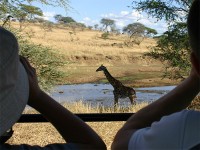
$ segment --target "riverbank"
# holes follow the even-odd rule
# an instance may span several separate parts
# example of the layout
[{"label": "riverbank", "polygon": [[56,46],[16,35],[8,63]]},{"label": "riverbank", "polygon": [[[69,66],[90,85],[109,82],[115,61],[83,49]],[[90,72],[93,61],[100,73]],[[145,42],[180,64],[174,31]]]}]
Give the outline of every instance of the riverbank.
[{"label": "riverbank", "polygon": [[[180,80],[172,80],[167,78],[163,78],[163,76],[164,66],[158,61],[154,60],[153,59],[149,65],[144,65],[142,60],[138,60],[137,63],[131,64],[118,64],[118,63],[111,65],[105,65],[112,76],[123,83],[124,85],[137,88],[142,87],[165,86],[176,85],[182,81]],[[96,72],[96,69],[101,65],[88,65],[80,66],[77,64],[73,64],[69,65],[63,69],[67,74],[68,72],[68,76],[64,77],[62,83],[59,84],[75,84],[94,83],[109,83],[105,76],[102,72]]]},{"label": "riverbank", "polygon": [[[100,105],[106,107],[113,107],[114,101],[113,91],[113,87],[109,84],[96,84],[88,83],[86,84],[81,84],[63,85],[59,85],[54,88],[50,94],[50,96],[60,103],[76,102],[77,101],[82,100],[84,104],[85,103],[87,104],[91,104],[94,108]],[[136,96],[137,98],[135,100],[137,104],[144,102],[150,102],[154,101],[158,99],[162,96],[167,93],[175,87],[175,86],[162,86],[157,87],[153,87],[133,88],[136,92]],[[127,96],[127,98],[119,99],[119,105],[122,107],[128,107],[130,104],[130,100]]]}]

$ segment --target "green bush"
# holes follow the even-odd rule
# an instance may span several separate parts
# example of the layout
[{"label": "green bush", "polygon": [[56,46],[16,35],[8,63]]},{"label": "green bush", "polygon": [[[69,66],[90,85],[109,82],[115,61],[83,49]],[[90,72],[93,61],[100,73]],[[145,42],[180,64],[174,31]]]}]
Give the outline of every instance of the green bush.
[{"label": "green bush", "polygon": [[62,78],[67,74],[62,71],[58,70],[58,68],[68,63],[62,56],[54,52],[54,51],[56,51],[49,47],[43,46],[39,44],[35,44],[29,41],[28,38],[27,38],[18,32],[15,31],[14,33],[16,36],[18,40],[20,49],[20,55],[24,56],[24,57],[28,58],[28,59],[33,67],[36,69],[38,77],[39,84],[42,89],[47,90],[48,90],[53,86],[59,83],[62,83]]},{"label": "green bush", "polygon": [[110,33],[106,32],[102,34],[101,37],[103,39],[108,39],[109,34]]}]

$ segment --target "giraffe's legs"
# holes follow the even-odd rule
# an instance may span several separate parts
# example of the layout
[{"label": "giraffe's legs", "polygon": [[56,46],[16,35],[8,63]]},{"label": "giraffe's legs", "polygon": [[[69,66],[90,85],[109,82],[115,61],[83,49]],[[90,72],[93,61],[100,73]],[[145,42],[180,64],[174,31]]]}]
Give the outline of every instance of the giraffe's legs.
[{"label": "giraffe's legs", "polygon": [[116,94],[114,94],[114,112],[116,112],[118,107],[117,108],[118,104],[118,95]]},{"label": "giraffe's legs", "polygon": [[135,99],[134,101],[135,96],[131,95],[130,94],[129,98],[132,105],[135,105],[136,104]]},{"label": "giraffe's legs", "polygon": [[119,97],[115,92],[113,92],[114,96],[114,106],[117,106],[118,105],[118,101]]}]

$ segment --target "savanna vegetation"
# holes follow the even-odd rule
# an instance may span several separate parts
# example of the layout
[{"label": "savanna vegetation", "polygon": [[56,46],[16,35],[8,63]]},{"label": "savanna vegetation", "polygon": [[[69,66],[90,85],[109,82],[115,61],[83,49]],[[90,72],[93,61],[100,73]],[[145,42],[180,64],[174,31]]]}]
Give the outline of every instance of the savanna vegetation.
[{"label": "savanna vegetation", "polygon": [[[21,55],[26,56],[37,70],[39,78],[40,84],[46,90],[56,84],[86,83],[87,82],[107,82],[103,74],[94,72],[102,63],[107,67],[111,74],[125,84],[133,87],[150,86],[169,85],[176,84],[182,80],[189,74],[190,68],[190,64],[188,58],[190,51],[188,40],[186,24],[186,19],[189,8],[192,1],[178,0],[169,1],[155,0],[146,0],[134,2],[132,8],[142,12],[146,12],[149,16],[157,18],[159,20],[163,19],[168,22],[169,28],[163,35],[156,36],[157,31],[138,22],[134,22],[123,28],[123,34],[116,28],[115,21],[109,18],[102,18],[99,23],[88,27],[83,24],[78,22],[69,16],[55,15],[56,24],[40,18],[43,14],[41,9],[31,5],[32,0],[23,5],[24,0],[18,0],[14,1],[6,0],[0,1],[1,25],[15,33],[19,41]],[[16,144],[25,142],[29,144],[38,144],[43,145],[54,142],[64,142],[54,128],[48,124],[34,123],[36,124],[16,124],[14,127],[15,132],[13,137],[8,142]],[[124,122],[101,122],[99,123],[89,123],[102,137],[106,143],[109,149],[113,138],[117,130],[122,126]],[[94,113],[115,112],[110,108],[104,108],[100,107],[94,108],[89,105],[80,102],[69,104],[62,104],[75,113]],[[38,0],[46,5],[61,6],[67,10],[70,7],[68,1],[58,0]],[[132,107],[124,108],[118,108],[117,112],[135,112],[148,104],[146,103]],[[187,109],[200,109],[199,97]],[[38,113],[30,109],[23,113]],[[9,17],[2,14],[9,14]],[[37,140],[33,137],[37,135]]]},{"label": "savanna vegetation", "polygon": [[[14,136],[11,137],[8,142],[10,143],[17,144],[21,144],[25,142],[28,144],[33,145],[38,144],[42,146],[46,145],[46,144],[58,142],[58,143],[62,143],[66,142],[63,139],[52,125],[48,123],[21,123],[19,124],[15,124],[13,128],[15,132],[14,131]],[[88,124],[102,137],[106,144],[108,149],[112,148],[111,147],[112,141],[117,131],[123,126],[124,122],[117,121],[115,122],[89,122]],[[112,108],[105,108],[102,106],[93,107],[89,104],[85,104],[81,101],[77,102],[69,103],[64,103],[63,105],[70,110],[75,113],[113,113],[114,109]],[[142,103],[136,106],[130,106],[125,108],[121,107],[118,107],[115,111],[116,112],[120,113],[127,112],[135,112],[137,111],[148,104],[149,103]],[[27,109],[24,113],[34,114],[38,113],[33,110]]]}]

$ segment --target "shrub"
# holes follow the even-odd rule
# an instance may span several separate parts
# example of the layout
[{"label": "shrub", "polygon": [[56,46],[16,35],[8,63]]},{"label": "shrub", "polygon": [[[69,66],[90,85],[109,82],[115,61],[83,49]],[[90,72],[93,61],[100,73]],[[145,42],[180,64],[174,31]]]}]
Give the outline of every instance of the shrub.
[{"label": "shrub", "polygon": [[66,75],[63,71],[58,70],[59,67],[64,65],[68,63],[68,62],[64,60],[64,58],[60,55],[56,53],[55,53],[53,49],[49,47],[43,46],[39,44],[35,44],[29,41],[27,37],[24,36],[19,32],[12,30],[16,36],[18,40],[20,49],[20,55],[21,55],[27,58],[36,70],[37,72],[39,84],[43,90],[48,90],[53,86],[59,83],[61,83],[62,78]]},{"label": "shrub", "polygon": [[102,34],[101,37],[103,39],[108,39],[109,34],[110,33],[106,32]]}]

